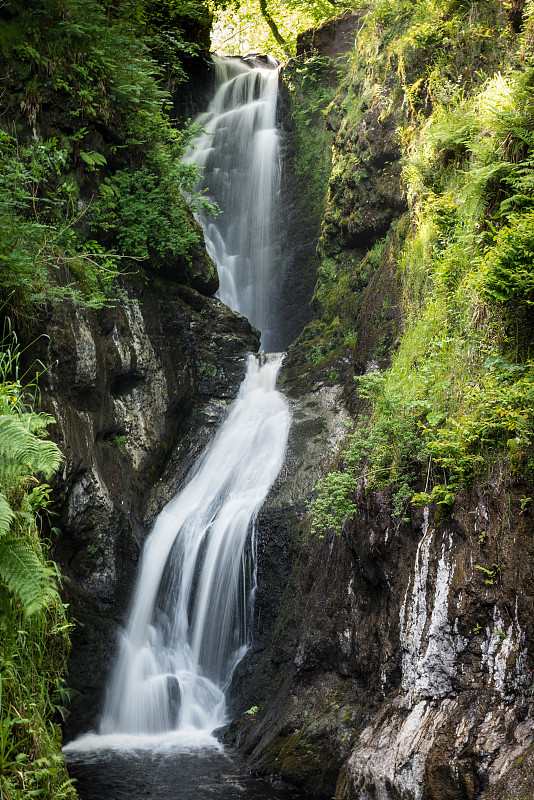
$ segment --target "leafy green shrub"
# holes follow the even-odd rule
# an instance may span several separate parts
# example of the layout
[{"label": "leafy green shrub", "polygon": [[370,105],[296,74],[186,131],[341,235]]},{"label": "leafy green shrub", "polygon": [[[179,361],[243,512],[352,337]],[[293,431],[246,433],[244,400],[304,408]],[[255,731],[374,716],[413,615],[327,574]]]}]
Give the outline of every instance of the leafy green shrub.
[{"label": "leafy green shrub", "polygon": [[498,230],[494,235],[493,244],[487,251],[481,266],[481,272],[479,285],[482,293],[489,300],[499,303],[512,302],[527,306],[534,306],[534,211],[521,216],[515,215],[510,217],[509,224]]},{"label": "leafy green shrub", "polygon": [[[146,124],[145,137],[151,131],[152,146],[139,158],[141,163],[118,170],[106,179],[100,188],[100,197],[92,206],[89,215],[94,230],[100,229],[114,232],[123,256],[143,261],[150,257],[154,265],[160,265],[169,254],[173,256],[186,256],[192,245],[199,240],[199,234],[193,223],[191,211],[200,209],[209,214],[216,214],[217,206],[201,195],[194,193],[194,187],[199,178],[197,166],[183,160],[188,145],[197,131],[196,126],[189,126],[182,130],[174,129],[169,121],[161,119]],[[138,151],[140,143],[136,140],[133,147]],[[183,198],[186,193],[188,201]]]},{"label": "leafy green shrub", "polygon": [[501,357],[493,357],[486,362],[486,371],[481,373],[476,384],[465,387],[462,392],[462,407],[452,419],[447,420],[447,426],[434,430],[424,427],[423,432],[427,440],[426,449],[438,464],[453,472],[459,481],[472,478],[479,464],[485,460],[481,455],[489,448],[498,446],[516,449],[521,444],[530,445],[534,430],[534,365],[531,361],[521,365],[512,364]]},{"label": "leafy green shrub", "polygon": [[362,479],[368,491],[392,486],[394,497],[394,516],[404,518],[406,504],[411,495],[408,484],[416,478],[415,466],[423,459],[423,444],[418,433],[418,423],[424,410],[416,406],[407,408],[401,392],[389,393],[386,389],[386,374],[378,372],[373,372],[358,378],[361,397],[370,401],[373,407],[373,414],[369,420],[363,417],[356,421],[355,430],[347,436],[340,459],[341,469],[330,472],[317,485],[317,497],[313,505],[313,530],[323,532],[328,529],[339,530],[345,516],[352,517],[356,510],[354,495],[356,484]]},{"label": "leafy green shrub", "polygon": [[[84,243],[77,236],[74,225],[78,218],[71,205],[57,189],[67,158],[66,150],[59,148],[56,140],[20,145],[15,137],[0,129],[0,299],[22,320],[32,315],[35,309],[50,300],[58,301],[68,297],[91,307],[101,307],[107,302],[118,270],[113,255],[93,242]],[[86,288],[84,292],[73,280],[74,274]]]},{"label": "leafy green shrub", "polygon": [[182,160],[188,145],[196,131],[196,126],[191,126],[181,131],[174,129],[168,122],[155,127],[154,135],[157,146],[143,157],[142,164],[118,170],[101,184],[99,198],[93,204],[88,214],[93,230],[110,232],[115,236],[122,256],[137,261],[150,261],[151,266],[160,266],[170,257],[184,257],[188,260],[191,247],[199,241],[200,235],[191,213],[200,209],[213,216],[218,210],[216,205],[200,194],[194,192],[194,186],[198,179],[198,167]]},{"label": "leafy green shrub", "polygon": [[354,469],[330,471],[316,486],[317,495],[311,506],[313,513],[312,532],[319,533],[322,537],[329,530],[334,530],[339,534],[341,530],[341,525],[346,517],[350,519],[354,516],[357,508],[354,498],[355,479],[354,480]]},{"label": "leafy green shrub", "polygon": [[198,234],[191,226],[185,208],[185,202],[178,197],[169,196],[168,186],[145,165],[138,169],[118,171],[106,184],[106,189],[103,199],[93,209],[93,219],[104,219],[106,227],[116,229],[118,241],[122,252],[132,258],[146,260],[153,254],[162,262],[169,250],[173,256],[185,254],[193,243],[198,240]]}]

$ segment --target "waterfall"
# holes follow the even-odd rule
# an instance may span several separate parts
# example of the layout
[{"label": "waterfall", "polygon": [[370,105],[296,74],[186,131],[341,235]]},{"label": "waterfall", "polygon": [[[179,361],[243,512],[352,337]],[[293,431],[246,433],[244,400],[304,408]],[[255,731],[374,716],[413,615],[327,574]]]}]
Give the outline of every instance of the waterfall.
[{"label": "waterfall", "polygon": [[248,373],[226,421],[195,467],[195,473],[187,485],[161,512],[145,547],[127,630],[123,638],[101,725],[101,733],[156,734],[183,728],[212,730],[226,722],[224,693],[247,640],[247,606],[251,572],[245,548],[251,524],[282,464],[289,427],[289,412],[285,400],[274,388],[281,357],[268,357],[262,365],[255,356],[249,356]]},{"label": "waterfall", "polygon": [[261,349],[269,351],[281,349],[276,327],[277,293],[282,284],[278,239],[275,233],[275,214],[280,186],[280,150],[276,119],[278,84],[277,62],[272,58],[265,62],[252,58],[252,66],[245,61],[214,56],[218,88],[206,112],[196,119],[205,131],[194,141],[186,158],[203,169],[203,177],[196,189],[206,191],[208,197],[219,205],[221,212],[214,219],[200,213],[199,220],[204,230],[207,249],[217,265],[220,283],[218,296],[226,305],[244,315],[262,334]]},{"label": "waterfall", "polygon": [[[211,732],[227,722],[225,694],[235,668],[250,642],[247,629],[255,577],[254,552],[254,520],[282,466],[290,424],[289,406],[275,387],[282,355],[249,356],[246,377],[224,423],[197,462],[188,483],[161,512],[145,544],[129,616],[112,673],[98,735],[87,735],[64,747],[70,753],[110,747],[135,747],[158,742],[213,743]],[[272,304],[273,261],[272,210],[279,169],[275,124],[277,71],[263,66],[253,68],[233,59],[217,59],[220,86],[202,122],[213,134],[201,134],[188,157],[205,166],[204,180],[223,211],[216,220],[201,218],[210,252],[215,259],[221,278],[220,298],[261,328],[265,344],[274,341]]]}]

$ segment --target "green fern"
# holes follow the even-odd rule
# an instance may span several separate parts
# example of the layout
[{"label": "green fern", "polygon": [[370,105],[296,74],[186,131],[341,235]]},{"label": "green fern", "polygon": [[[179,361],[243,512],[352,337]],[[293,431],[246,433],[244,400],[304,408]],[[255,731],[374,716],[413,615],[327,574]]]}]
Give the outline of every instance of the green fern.
[{"label": "green fern", "polygon": [[[17,599],[24,614],[29,616],[46,606],[55,594],[55,573],[43,564],[33,550],[28,533],[34,523],[33,516],[24,511],[24,504],[19,502],[13,507],[4,492],[0,492],[0,580]],[[51,477],[60,465],[62,456],[60,451],[54,443],[39,438],[33,431],[43,433],[51,419],[48,415],[42,414],[21,413],[13,410],[11,415],[0,415],[0,487],[6,490],[20,484],[35,472]],[[14,527],[18,536],[9,536],[10,529]]]},{"label": "green fern", "polygon": [[27,414],[20,416],[0,416],[0,482],[4,483],[6,479],[28,472],[42,473],[46,478],[50,478],[58,468],[61,462],[61,453],[56,445],[49,441],[44,441],[34,434],[31,429],[41,432],[52,418],[47,415],[37,414]]},{"label": "green fern", "polygon": [[0,578],[20,602],[25,615],[29,616],[48,605],[56,598],[57,594],[55,587],[55,572],[40,561],[26,540],[19,538],[5,537],[0,540]]},{"label": "green fern", "polygon": [[8,534],[10,526],[15,516],[7,499],[3,493],[0,493],[0,538]]},{"label": "green fern", "polygon": [[534,306],[534,268],[533,264],[534,242],[534,211],[521,215],[511,215],[507,226],[503,226],[495,235],[493,246],[487,250],[478,279],[478,286],[485,298],[498,303],[514,303],[519,306],[528,307]]},{"label": "green fern", "polygon": [[52,442],[40,438],[46,431],[47,425],[54,420],[47,414],[26,411],[18,385],[4,383],[6,389],[3,393],[9,402],[4,402],[0,416],[0,582],[18,601],[21,611],[27,617],[47,606],[56,595],[54,571],[45,565],[33,549],[32,533],[35,529],[34,508],[28,506],[27,480],[37,472],[49,479],[61,464],[62,455],[58,447]]}]

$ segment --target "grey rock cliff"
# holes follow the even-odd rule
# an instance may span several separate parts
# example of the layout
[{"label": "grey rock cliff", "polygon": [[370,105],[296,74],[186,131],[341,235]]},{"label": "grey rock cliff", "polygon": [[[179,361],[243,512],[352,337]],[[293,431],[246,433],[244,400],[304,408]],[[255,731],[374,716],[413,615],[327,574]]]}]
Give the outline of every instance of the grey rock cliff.
[{"label": "grey rock cliff", "polygon": [[[494,790],[529,752],[534,740],[534,719],[531,689],[534,645],[530,567],[533,558],[530,517],[519,513],[522,486],[508,494],[496,480],[485,489],[479,487],[460,495],[449,518],[433,522],[433,510],[414,511],[406,523],[394,518],[390,498],[381,492],[366,498],[363,486],[357,495],[358,509],[353,522],[346,521],[339,536],[333,533],[322,539],[309,536],[303,517],[292,522],[290,512],[275,519],[273,541],[286,531],[293,568],[284,567],[287,584],[272,635],[252,673],[252,691],[246,700],[264,701],[259,714],[234,722],[233,737],[249,755],[252,769],[339,800],[452,800],[503,796]],[[269,689],[262,695],[262,676],[269,676]]]}]

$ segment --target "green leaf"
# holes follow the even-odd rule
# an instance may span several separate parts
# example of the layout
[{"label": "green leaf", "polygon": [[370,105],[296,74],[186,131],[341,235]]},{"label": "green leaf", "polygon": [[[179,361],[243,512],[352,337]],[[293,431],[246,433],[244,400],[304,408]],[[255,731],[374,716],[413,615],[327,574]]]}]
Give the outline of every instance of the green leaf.
[{"label": "green leaf", "polygon": [[26,616],[29,616],[47,605],[56,595],[54,571],[42,564],[25,539],[3,537],[0,541],[0,578],[19,600]]},{"label": "green leaf", "polygon": [[426,415],[426,419],[431,426],[435,427],[446,419],[446,415],[442,413],[436,412],[432,412]]},{"label": "green leaf", "polygon": [[4,494],[0,492],[0,538],[9,532],[10,525],[14,518],[14,514]]},{"label": "green leaf", "polygon": [[42,440],[27,428],[33,428],[41,432],[52,418],[39,414],[19,416],[0,416],[0,479],[30,471],[41,473],[48,479],[57,471],[62,459],[61,450],[52,442]]},{"label": "green leaf", "polygon": [[104,166],[107,162],[105,157],[101,154],[97,152],[93,151],[89,152],[85,152],[80,150],[79,153],[82,159],[90,168],[94,168],[98,166]]}]

